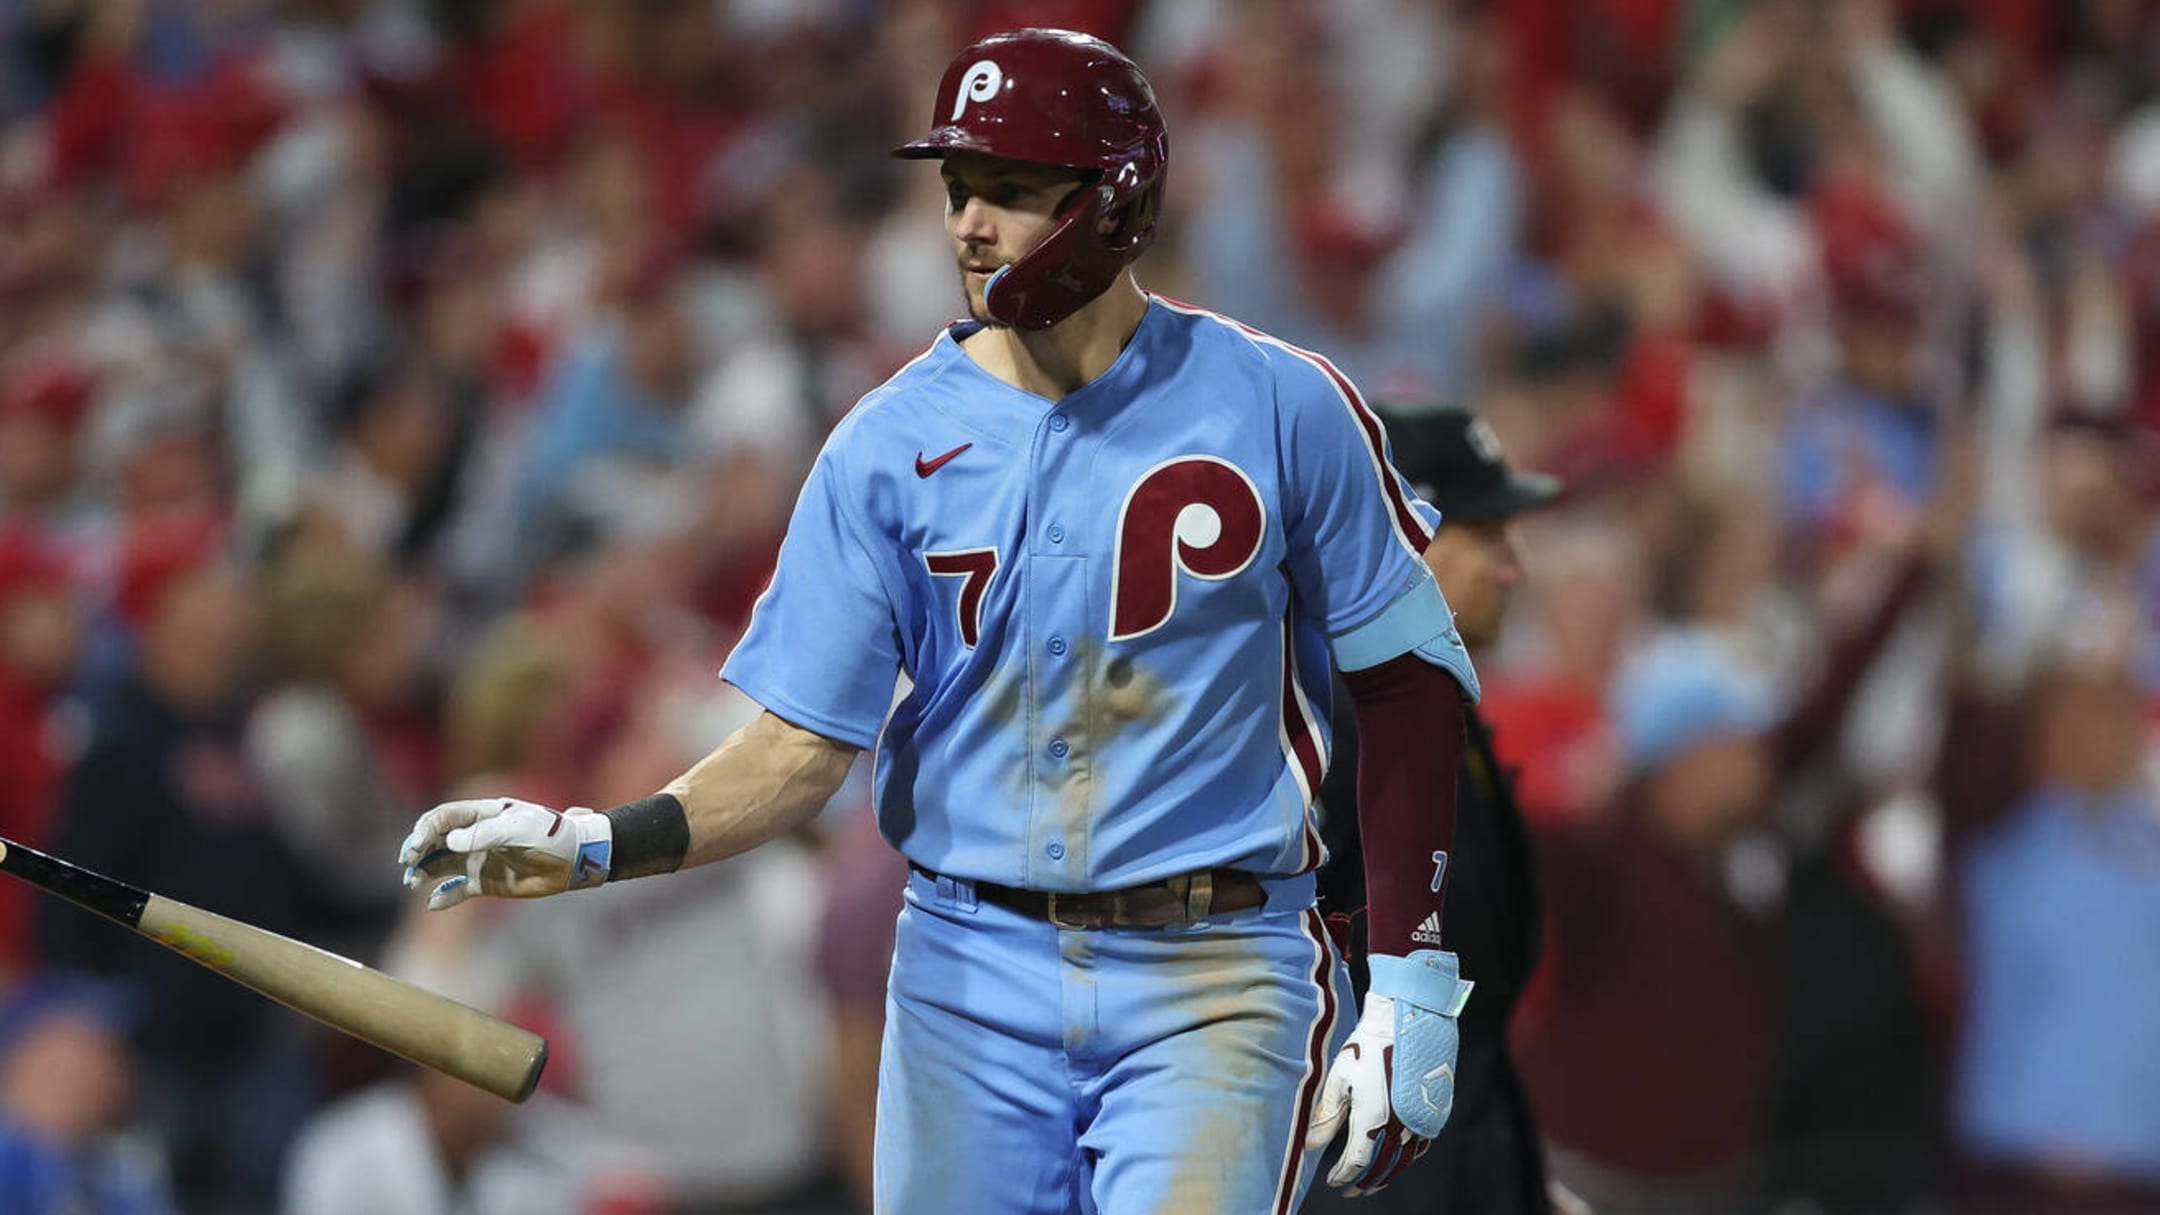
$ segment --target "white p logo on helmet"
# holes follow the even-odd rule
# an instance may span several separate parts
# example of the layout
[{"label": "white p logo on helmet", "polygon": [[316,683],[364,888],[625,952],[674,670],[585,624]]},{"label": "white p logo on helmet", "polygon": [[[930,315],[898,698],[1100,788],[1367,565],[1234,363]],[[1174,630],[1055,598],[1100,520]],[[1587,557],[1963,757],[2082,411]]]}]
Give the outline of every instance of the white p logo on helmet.
[{"label": "white p logo on helmet", "polygon": [[995,62],[985,59],[970,66],[963,77],[956,95],[954,107],[948,121],[958,121],[971,101],[981,102],[990,100],[996,96],[1003,83],[1002,69]]}]

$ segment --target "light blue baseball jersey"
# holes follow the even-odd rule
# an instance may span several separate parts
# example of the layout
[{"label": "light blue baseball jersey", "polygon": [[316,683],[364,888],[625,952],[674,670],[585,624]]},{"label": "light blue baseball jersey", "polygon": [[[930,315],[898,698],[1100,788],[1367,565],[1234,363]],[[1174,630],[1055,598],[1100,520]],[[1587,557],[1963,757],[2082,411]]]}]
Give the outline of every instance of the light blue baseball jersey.
[{"label": "light blue baseball jersey", "polygon": [[[1346,378],[1323,360],[1214,314],[1153,296],[1133,337],[1107,372],[1057,402],[996,379],[959,345],[976,327],[962,321],[857,405],[830,436],[799,496],[772,582],[721,675],[777,716],[835,739],[877,749],[874,777],[881,830],[914,863],[958,878],[1061,891],[1121,888],[1208,866],[1295,875],[1322,862],[1312,805],[1328,758],[1329,661],[1354,670],[1412,651],[1452,670],[1474,696],[1475,678],[1422,553],[1434,516],[1391,467],[1382,428]],[[894,704],[900,674],[913,684]]]}]

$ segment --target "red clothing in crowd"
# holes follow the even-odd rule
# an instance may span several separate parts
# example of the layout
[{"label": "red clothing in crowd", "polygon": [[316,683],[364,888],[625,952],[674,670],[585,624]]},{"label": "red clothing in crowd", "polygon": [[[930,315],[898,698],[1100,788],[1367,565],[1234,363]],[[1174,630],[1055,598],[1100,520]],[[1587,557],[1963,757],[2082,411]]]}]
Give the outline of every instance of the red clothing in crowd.
[{"label": "red clothing in crowd", "polygon": [[[36,848],[46,842],[58,795],[63,759],[53,717],[54,676],[31,674],[12,665],[21,657],[0,650],[0,836]],[[8,616],[21,595],[65,593],[67,567],[36,529],[17,526],[0,529],[0,629],[9,626]],[[19,882],[0,882],[0,972],[25,968],[31,960],[29,888]]]},{"label": "red clothing in crowd", "polygon": [[1524,679],[1497,679],[1487,685],[1480,710],[1493,729],[1497,754],[1515,776],[1515,796],[1527,819],[1539,826],[1586,818],[1603,809],[1606,775],[1618,761],[1601,690],[1557,677],[1535,677]]},{"label": "red clothing in crowd", "polygon": [[559,165],[580,137],[600,133],[625,140],[634,151],[640,171],[650,189],[655,242],[662,248],[679,249],[690,243],[710,201],[712,168],[717,156],[746,123],[748,115],[723,95],[685,96],[679,87],[638,74],[634,65],[594,65],[577,47],[578,13],[567,3],[526,4],[488,39],[465,49],[451,64],[447,75],[452,91],[522,168],[541,171]]},{"label": "red clothing in crowd", "polygon": [[[50,691],[26,681],[0,664],[0,837],[33,846],[44,843],[53,813],[61,767],[50,718]],[[13,881],[0,883],[0,971],[25,969],[31,960],[29,931],[31,888]]]},{"label": "red clothing in crowd", "polygon": [[93,53],[74,69],[48,113],[54,182],[70,186],[117,170],[131,204],[150,211],[170,203],[175,186],[191,177],[235,171],[287,116],[285,102],[258,57],[245,53],[225,54],[199,77],[179,82],[153,82],[129,60],[107,53]]},{"label": "red clothing in crowd", "polygon": [[465,105],[523,168],[553,166],[568,149],[578,122],[581,96],[571,54],[574,31],[573,14],[566,4],[542,3],[521,5],[488,40],[466,49],[449,67],[451,86]]}]

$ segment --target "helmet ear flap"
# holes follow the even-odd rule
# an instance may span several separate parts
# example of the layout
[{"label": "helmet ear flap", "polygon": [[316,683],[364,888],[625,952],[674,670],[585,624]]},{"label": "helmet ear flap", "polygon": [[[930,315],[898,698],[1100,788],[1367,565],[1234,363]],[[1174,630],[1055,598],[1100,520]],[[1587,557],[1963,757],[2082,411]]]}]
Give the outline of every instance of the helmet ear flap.
[{"label": "helmet ear flap", "polygon": [[1056,227],[1035,247],[985,286],[985,307],[994,320],[1021,329],[1040,330],[1058,322],[1110,286],[1120,272],[1152,242],[1161,193],[1160,174],[1154,180],[1121,190],[1117,181],[1103,180],[1077,188],[1061,206]]},{"label": "helmet ear flap", "polygon": [[1100,199],[1095,235],[1110,249],[1130,259],[1136,257],[1152,243],[1163,189],[1160,170],[1152,180],[1143,178],[1139,166],[1127,161],[1103,178],[1098,188]]},{"label": "helmet ear flap", "polygon": [[1041,242],[1018,260],[1000,270],[985,287],[985,306],[993,320],[1023,330],[1041,330],[1061,320],[1108,285],[1119,262],[1112,264],[1105,241],[1093,233],[1101,216],[1101,195],[1092,187],[1075,191],[1059,214],[1059,222]]},{"label": "helmet ear flap", "polygon": [[1114,211],[1104,211],[1105,225],[1100,232],[1107,245],[1134,258],[1153,242],[1162,194],[1159,189],[1146,189],[1127,199]]}]

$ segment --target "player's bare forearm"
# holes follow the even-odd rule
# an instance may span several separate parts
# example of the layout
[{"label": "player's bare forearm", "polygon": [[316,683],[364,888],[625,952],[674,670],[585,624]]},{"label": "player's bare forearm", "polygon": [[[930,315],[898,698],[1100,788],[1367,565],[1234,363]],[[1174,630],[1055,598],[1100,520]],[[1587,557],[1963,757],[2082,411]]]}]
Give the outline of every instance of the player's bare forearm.
[{"label": "player's bare forearm", "polygon": [[841,786],[860,748],[802,728],[767,712],[740,729],[663,790],[680,801],[689,825],[689,846],[682,863],[685,868],[744,853],[811,820]]},{"label": "player's bare forearm", "polygon": [[564,811],[506,796],[446,802],[423,814],[399,850],[408,887],[430,886],[428,907],[443,910],[476,895],[531,898],[666,872],[743,853],[810,820],[839,788],[859,748],[804,730],[767,713],[739,730],[659,794],[601,811],[576,806]]}]

